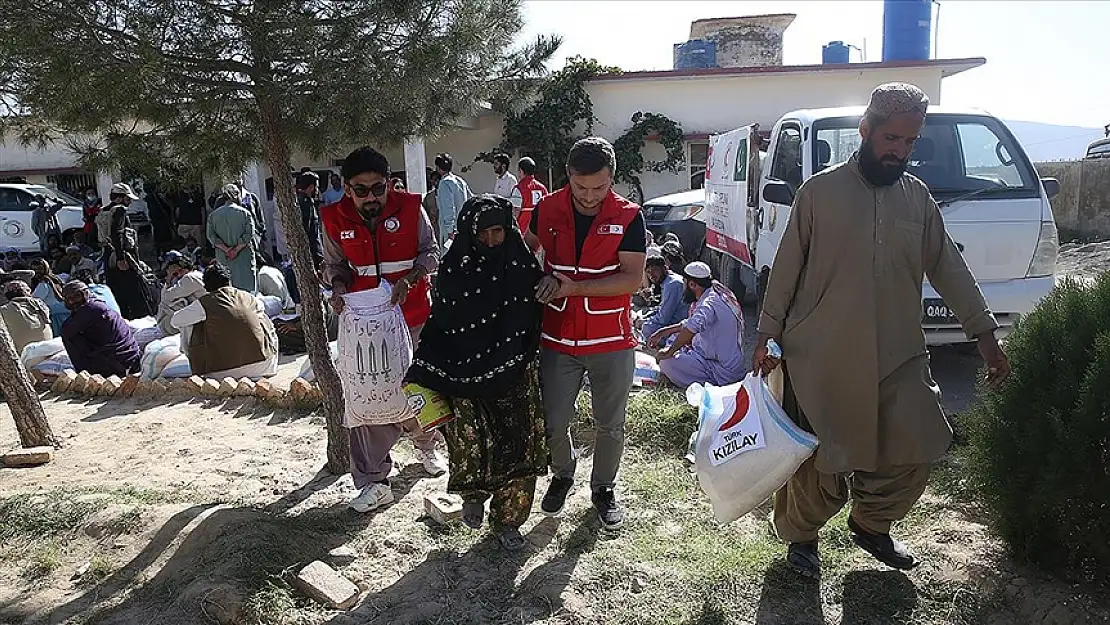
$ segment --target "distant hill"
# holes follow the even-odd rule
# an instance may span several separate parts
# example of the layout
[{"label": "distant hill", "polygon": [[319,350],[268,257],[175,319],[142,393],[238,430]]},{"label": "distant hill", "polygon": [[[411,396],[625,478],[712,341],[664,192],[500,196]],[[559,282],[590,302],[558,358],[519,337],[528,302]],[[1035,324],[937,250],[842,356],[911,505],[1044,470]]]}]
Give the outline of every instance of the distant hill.
[{"label": "distant hill", "polygon": [[1090,128],[1071,126],[1064,126],[1035,122],[1006,120],[1006,124],[1017,137],[1032,161],[1036,162],[1079,159],[1085,155],[1088,144],[1105,136],[1102,128]]}]

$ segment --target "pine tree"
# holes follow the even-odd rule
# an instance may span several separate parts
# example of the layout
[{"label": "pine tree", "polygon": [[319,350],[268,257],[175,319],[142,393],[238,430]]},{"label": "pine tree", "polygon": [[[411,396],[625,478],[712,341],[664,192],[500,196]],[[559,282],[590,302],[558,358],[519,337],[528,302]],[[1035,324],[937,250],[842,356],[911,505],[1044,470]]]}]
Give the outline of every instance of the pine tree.
[{"label": "pine tree", "polygon": [[28,376],[27,372],[17,354],[6,325],[0,320],[0,392],[13,416],[22,447],[56,446],[57,442],[53,434],[40,401]]},{"label": "pine tree", "polygon": [[[86,165],[103,169],[122,163],[175,163],[176,168],[234,174],[262,156],[273,174],[275,197],[286,232],[298,284],[318,283],[289,175],[294,148],[319,156],[336,147],[367,144],[396,145],[408,137],[433,136],[447,124],[512,91],[512,84],[538,76],[560,42],[556,37],[541,37],[521,47],[513,44],[522,27],[521,0],[0,0],[0,67],[6,70],[0,89],[0,101],[19,112],[0,121],[31,143],[78,132],[94,139],[70,141]],[[322,298],[312,289],[303,289],[302,318],[309,356],[322,391],[328,426],[328,469],[336,474],[347,471],[349,442],[342,426],[343,400],[338,375],[328,353]]]}]

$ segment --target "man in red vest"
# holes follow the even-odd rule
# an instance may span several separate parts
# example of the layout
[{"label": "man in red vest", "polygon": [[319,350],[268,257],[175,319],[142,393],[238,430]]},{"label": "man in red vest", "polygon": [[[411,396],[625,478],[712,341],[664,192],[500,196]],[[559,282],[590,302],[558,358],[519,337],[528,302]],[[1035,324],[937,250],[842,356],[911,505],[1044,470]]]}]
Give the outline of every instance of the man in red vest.
[{"label": "man in red vest", "polygon": [[534,209],[541,199],[548,194],[547,188],[535,178],[537,166],[533,159],[524,156],[518,163],[519,181],[513,189],[510,199],[517,211],[517,219],[521,232],[525,233],[529,231]]},{"label": "man in red vest", "polygon": [[[421,330],[430,313],[430,275],[438,266],[437,248],[430,220],[423,209],[421,195],[391,189],[389,164],[385,156],[370,147],[362,147],[351,153],[341,166],[346,192],[339,202],[321,208],[324,278],[332,288],[331,303],[337,315],[344,309],[342,294],[376,288],[382,279],[392,284],[392,302],[400,304],[414,344],[418,343]],[[390,451],[405,430],[419,432],[419,427],[413,418],[409,423],[361,426],[350,429],[352,464],[351,470],[355,485],[361,492],[349,505],[358,512],[367,512],[394,501],[387,479],[392,467]],[[435,452],[435,434],[421,434],[414,437],[417,455],[427,472],[434,476],[447,472],[446,462]]]},{"label": "man in red vest", "polygon": [[633,379],[636,341],[631,320],[631,297],[640,287],[645,264],[646,229],[639,207],[611,190],[617,160],[611,143],[593,136],[576,142],[567,157],[568,186],[543,198],[534,209],[527,236],[531,248],[543,248],[546,268],[552,275],[537,287],[538,300],[546,304],[541,333],[541,373],[548,440],[554,477],[540,507],[547,516],[560,516],[572,485],[576,463],[569,428],[575,416],[575,403],[585,375],[591,384],[593,415],[597,428],[591,481],[592,501],[604,529],[617,529],[624,520],[614,490],[624,443],[624,428],[628,398]]}]

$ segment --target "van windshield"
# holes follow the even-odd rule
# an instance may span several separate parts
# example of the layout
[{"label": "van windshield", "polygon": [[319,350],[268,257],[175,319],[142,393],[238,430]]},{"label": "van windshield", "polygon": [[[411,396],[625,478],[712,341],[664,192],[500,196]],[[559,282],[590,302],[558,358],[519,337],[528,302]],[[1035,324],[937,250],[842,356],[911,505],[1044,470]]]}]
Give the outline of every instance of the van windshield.
[{"label": "van windshield", "polygon": [[[1008,192],[990,196],[1028,197],[1039,196],[1039,181],[1025,155],[1007,129],[996,119],[984,116],[966,115],[932,114],[927,117],[926,123],[911,155],[907,171],[924,181],[937,198],[954,196],[984,189],[994,189]],[[816,142],[813,151],[815,172],[845,161],[858,149],[861,140],[858,129],[859,117],[820,120],[814,124]]]}]

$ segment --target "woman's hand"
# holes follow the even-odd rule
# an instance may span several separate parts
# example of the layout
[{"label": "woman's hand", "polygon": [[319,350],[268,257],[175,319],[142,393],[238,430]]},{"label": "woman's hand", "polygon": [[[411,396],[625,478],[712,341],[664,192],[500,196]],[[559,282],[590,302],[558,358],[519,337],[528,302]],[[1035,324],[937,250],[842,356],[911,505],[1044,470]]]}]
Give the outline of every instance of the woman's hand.
[{"label": "woman's hand", "polygon": [[551,275],[544,275],[538,282],[535,288],[536,298],[541,304],[546,304],[550,302],[558,291],[560,286],[560,281],[555,277]]}]

